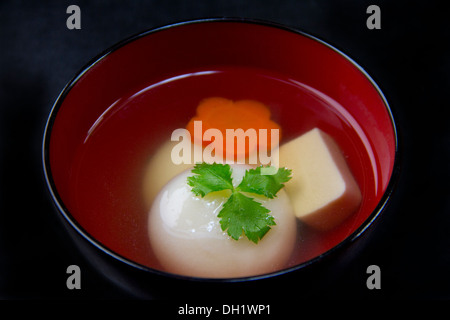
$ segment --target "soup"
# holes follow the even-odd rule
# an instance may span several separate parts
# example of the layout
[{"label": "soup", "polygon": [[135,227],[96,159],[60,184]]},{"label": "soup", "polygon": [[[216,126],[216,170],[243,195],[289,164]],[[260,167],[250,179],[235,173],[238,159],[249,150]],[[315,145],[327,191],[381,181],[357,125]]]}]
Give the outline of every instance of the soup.
[{"label": "soup", "polygon": [[154,251],[148,235],[148,215],[152,204],[147,203],[142,190],[147,168],[153,157],[170,138],[173,131],[179,128],[185,128],[196,112],[196,108],[203,99],[210,97],[222,97],[235,101],[249,99],[263,103],[270,109],[271,117],[282,129],[280,146],[316,128],[325,132],[336,142],[358,186],[362,196],[359,208],[340,224],[328,230],[318,230],[296,219],[296,238],[292,253],[280,269],[291,267],[314,258],[330,249],[349,235],[367,218],[367,208],[362,211],[365,206],[381,196],[385,187],[380,181],[380,170],[371,141],[355,119],[335,100],[316,89],[281,74],[257,68],[217,66],[209,69],[196,69],[180,74],[170,75],[158,81],[152,81],[130,91],[115,101],[86,129],[83,143],[74,151],[73,161],[70,166],[70,178],[65,205],[82,228],[108,249],[132,261],[150,268],[165,271]]}]

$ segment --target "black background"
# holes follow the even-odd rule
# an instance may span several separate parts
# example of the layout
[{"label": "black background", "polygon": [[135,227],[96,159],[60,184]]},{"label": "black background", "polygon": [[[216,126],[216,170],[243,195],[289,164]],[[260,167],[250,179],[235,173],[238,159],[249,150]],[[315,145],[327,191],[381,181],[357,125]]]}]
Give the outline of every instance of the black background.
[{"label": "black background", "polygon": [[[398,123],[402,156],[400,181],[391,202],[365,243],[364,249],[338,273],[331,272],[315,297],[362,299],[450,299],[450,232],[449,169],[450,143],[448,109],[450,105],[449,92],[450,60],[450,31],[448,13],[437,1],[295,1],[289,0],[267,1],[200,1],[15,1],[1,0],[0,5],[0,299],[15,300],[135,299],[135,295],[103,276],[103,271],[94,268],[72,243],[55,212],[44,181],[41,163],[41,144],[45,123],[53,103],[67,82],[92,58],[122,39],[151,28],[191,19],[214,17],[241,17],[266,20],[297,28],[325,40],[355,59],[377,82],[387,97]],[[66,267],[72,264],[80,266],[82,273],[82,290],[69,290],[66,286]],[[366,286],[366,268],[373,263],[381,268],[381,290],[369,290]],[[81,30],[70,30],[66,28],[67,6],[77,4],[81,10]],[[366,28],[367,6],[377,4],[381,10],[381,30],[370,30]],[[307,292],[311,289],[295,282],[295,274],[289,277],[289,292]],[[222,290],[219,285],[208,290]]]}]

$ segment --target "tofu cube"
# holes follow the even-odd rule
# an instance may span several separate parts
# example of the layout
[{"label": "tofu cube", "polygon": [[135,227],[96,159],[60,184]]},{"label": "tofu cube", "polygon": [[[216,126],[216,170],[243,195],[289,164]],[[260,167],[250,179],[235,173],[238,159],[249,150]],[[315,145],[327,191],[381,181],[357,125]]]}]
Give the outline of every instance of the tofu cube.
[{"label": "tofu cube", "polygon": [[286,143],[279,148],[280,166],[292,169],[292,179],[285,186],[286,191],[290,197],[296,216],[306,224],[320,230],[330,230],[341,223],[359,207],[362,198],[360,189],[351,172],[339,147],[331,137],[317,128],[315,128],[295,139]]}]

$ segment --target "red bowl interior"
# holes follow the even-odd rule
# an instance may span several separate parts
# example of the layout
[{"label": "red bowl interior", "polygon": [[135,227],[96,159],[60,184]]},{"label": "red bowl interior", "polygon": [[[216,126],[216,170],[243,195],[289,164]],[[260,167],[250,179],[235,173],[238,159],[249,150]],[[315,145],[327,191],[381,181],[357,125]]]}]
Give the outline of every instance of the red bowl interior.
[{"label": "red bowl interior", "polygon": [[[121,206],[118,194],[125,195],[131,199],[139,196],[129,180],[138,179],[141,167],[155,149],[162,136],[177,127],[182,127],[195,112],[196,102],[200,97],[195,88],[204,85],[204,94],[229,95],[233,98],[244,98],[246,94],[274,105],[274,116],[284,128],[284,137],[288,138],[321,123],[348,154],[349,164],[363,192],[364,199],[358,214],[324,238],[318,248],[311,247],[311,254],[291,263],[298,265],[330,249],[353,235],[372,220],[386,194],[394,168],[397,145],[395,128],[389,108],[379,89],[365,72],[344,54],[315,38],[283,27],[253,22],[219,20],[181,24],[144,33],[119,44],[91,63],[67,86],[56,102],[49,121],[44,143],[45,167],[51,191],[63,214],[87,236],[110,252],[145,267],[159,268],[149,252],[149,243],[140,243],[146,218],[142,211],[139,201]],[[313,123],[302,123],[302,109],[296,108],[295,95],[289,88],[296,85],[315,94],[316,100],[333,110],[359,138],[356,144],[342,135],[342,124],[333,124],[333,119],[327,115]],[[203,80],[187,82],[173,81],[187,76],[207,74],[212,70],[225,70],[223,78],[212,81]],[[92,132],[107,117],[110,129],[97,136],[89,146],[86,142]],[[142,108],[145,104],[147,118],[145,124],[131,125],[141,116],[133,113],[132,108]],[[264,75],[264,80],[250,77],[252,72]],[[272,88],[271,78],[276,78],[279,89]],[[128,211],[126,215],[116,216],[113,211]],[[306,94],[299,103],[307,103]],[[243,76],[232,80],[239,74]]]}]

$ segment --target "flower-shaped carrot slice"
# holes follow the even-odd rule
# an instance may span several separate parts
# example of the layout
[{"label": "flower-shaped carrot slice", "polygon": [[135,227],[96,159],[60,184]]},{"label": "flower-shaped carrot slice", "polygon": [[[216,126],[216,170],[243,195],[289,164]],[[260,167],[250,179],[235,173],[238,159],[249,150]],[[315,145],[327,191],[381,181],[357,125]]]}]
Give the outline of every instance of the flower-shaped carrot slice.
[{"label": "flower-shaped carrot slice", "polygon": [[[277,145],[272,145],[271,138],[272,129],[278,130],[279,138],[281,129],[279,125],[271,120],[271,113],[269,108],[262,103],[252,100],[240,100],[235,102],[231,100],[219,97],[212,97],[203,100],[197,107],[197,114],[190,121],[187,126],[188,129],[194,142],[200,144],[205,148],[211,141],[203,140],[203,135],[207,129],[216,129],[221,132],[223,139],[223,145],[221,146],[216,144],[216,152],[220,152],[228,159],[239,160],[239,156],[244,154],[246,159],[253,152],[262,150],[263,146],[268,151]],[[246,134],[244,149],[234,140],[234,148],[230,150],[226,147],[229,142],[230,137],[235,138],[229,134],[236,133],[238,129],[243,129],[239,132]],[[201,121],[202,127],[202,137],[196,137],[194,133],[194,125],[195,121]],[[251,136],[256,139],[250,139]]]}]

